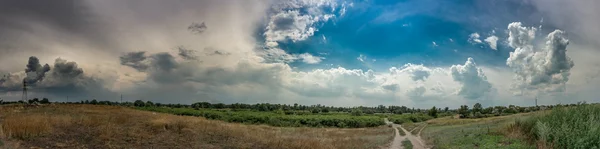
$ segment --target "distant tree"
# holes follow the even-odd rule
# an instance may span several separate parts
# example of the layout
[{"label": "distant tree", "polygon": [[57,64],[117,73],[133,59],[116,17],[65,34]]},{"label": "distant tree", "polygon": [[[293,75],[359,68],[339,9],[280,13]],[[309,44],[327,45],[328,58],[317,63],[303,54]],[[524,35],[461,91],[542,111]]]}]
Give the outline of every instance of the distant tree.
[{"label": "distant tree", "polygon": [[484,114],[492,114],[494,110],[494,108],[493,107],[490,107],[483,109],[481,113]]},{"label": "distant tree", "polygon": [[96,99],[92,99],[94,100],[90,101],[90,105],[91,104],[95,105],[99,103],[98,102]]},{"label": "distant tree", "polygon": [[154,107],[155,106],[153,102],[149,101],[148,100],[145,104],[145,106],[150,107]]},{"label": "distant tree", "polygon": [[145,105],[145,103],[141,100],[138,100],[134,101],[134,106],[139,107],[144,107]]},{"label": "distant tree", "polygon": [[42,104],[49,104],[50,102],[48,98],[44,98],[39,102]]},{"label": "distant tree", "polygon": [[431,116],[435,118],[437,118],[438,114],[438,110],[435,106],[433,107],[428,111],[428,115]]},{"label": "distant tree", "polygon": [[480,103],[476,103],[473,107],[472,111],[475,113],[477,112],[481,112],[482,110],[482,105]]},{"label": "distant tree", "polygon": [[330,112],[329,111],[329,108],[323,108],[321,111],[321,112],[326,113]]},{"label": "distant tree", "polygon": [[448,106],[447,108],[446,106],[444,109],[444,112],[448,112],[449,110]]},{"label": "distant tree", "polygon": [[356,116],[361,116],[363,114],[362,110],[358,109],[354,109],[351,111],[351,115]]},{"label": "distant tree", "polygon": [[461,118],[465,118],[467,117],[469,113],[469,109],[467,105],[461,105],[461,106],[458,110],[458,112]]},{"label": "distant tree", "polygon": [[314,114],[321,112],[319,111],[321,110],[317,108],[313,108],[312,110],[311,108],[311,112]]}]

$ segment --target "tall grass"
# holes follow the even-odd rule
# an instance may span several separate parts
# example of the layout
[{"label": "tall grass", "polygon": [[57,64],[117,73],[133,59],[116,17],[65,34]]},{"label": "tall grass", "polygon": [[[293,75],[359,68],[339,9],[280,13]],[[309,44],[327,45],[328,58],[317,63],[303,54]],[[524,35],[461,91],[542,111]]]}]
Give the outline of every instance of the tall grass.
[{"label": "tall grass", "polygon": [[546,114],[532,117],[528,119],[518,120],[511,127],[518,129],[525,136],[536,143],[538,147],[547,148],[600,148],[600,106],[594,105],[583,104],[575,107],[561,108],[555,109]]},{"label": "tall grass", "polygon": [[390,121],[395,123],[398,124],[409,123],[426,121],[434,118],[430,116],[425,114],[402,114],[400,115],[392,115],[388,118]]}]

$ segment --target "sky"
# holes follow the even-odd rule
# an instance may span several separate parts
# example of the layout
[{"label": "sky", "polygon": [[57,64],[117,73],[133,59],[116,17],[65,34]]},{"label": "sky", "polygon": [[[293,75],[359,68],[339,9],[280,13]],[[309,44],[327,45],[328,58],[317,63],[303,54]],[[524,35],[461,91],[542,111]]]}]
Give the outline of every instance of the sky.
[{"label": "sky", "polygon": [[536,98],[541,105],[586,102],[599,102],[597,89],[600,85],[600,61],[595,56],[600,54],[600,15],[600,2],[591,1],[541,0],[321,0],[180,0],[174,1],[152,0],[64,0],[46,1],[24,0],[0,0],[0,99],[7,101],[21,100],[23,80],[28,83],[28,97],[49,98],[54,101],[106,100],[119,102],[122,94],[124,101],[145,100],[156,102],[189,104],[197,102],[226,103],[265,103],[348,106],[402,105],[415,108],[444,107],[456,108],[462,105],[480,103],[486,106],[510,105],[533,106]]}]

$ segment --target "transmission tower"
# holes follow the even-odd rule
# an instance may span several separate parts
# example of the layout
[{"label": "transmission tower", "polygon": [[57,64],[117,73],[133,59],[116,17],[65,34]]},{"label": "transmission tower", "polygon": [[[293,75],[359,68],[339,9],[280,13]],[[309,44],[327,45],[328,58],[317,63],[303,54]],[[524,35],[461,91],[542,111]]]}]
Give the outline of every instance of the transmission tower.
[{"label": "transmission tower", "polygon": [[28,100],[27,93],[27,84],[26,80],[23,80],[23,89],[22,98],[21,100],[25,102]]}]

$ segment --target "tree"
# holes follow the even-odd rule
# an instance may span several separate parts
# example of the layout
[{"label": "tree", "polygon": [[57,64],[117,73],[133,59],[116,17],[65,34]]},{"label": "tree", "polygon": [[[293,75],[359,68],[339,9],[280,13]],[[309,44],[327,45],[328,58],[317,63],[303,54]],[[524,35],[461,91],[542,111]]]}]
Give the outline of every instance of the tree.
[{"label": "tree", "polygon": [[435,118],[437,118],[438,114],[437,116],[438,110],[434,105],[432,108],[432,110],[431,108],[428,112],[429,115]]},{"label": "tree", "polygon": [[460,118],[465,118],[467,117],[469,113],[469,109],[467,105],[461,105],[461,106],[458,110],[458,112],[460,116]]},{"label": "tree", "polygon": [[447,107],[445,107],[444,110],[444,112],[448,112],[449,108]]},{"label": "tree", "polygon": [[47,98],[43,98],[40,102],[42,104],[49,104],[50,102]]},{"label": "tree", "polygon": [[134,102],[134,106],[139,107],[144,107],[145,105],[145,103],[141,100],[137,100]]},{"label": "tree", "polygon": [[482,105],[480,103],[476,103],[473,107],[472,111],[475,113],[477,112],[481,112],[482,110]]},{"label": "tree", "polygon": [[145,104],[145,106],[150,107],[154,107],[155,106],[153,102],[149,101],[148,100]]},{"label": "tree", "polygon": [[95,105],[99,103],[98,102],[96,99],[92,99],[94,100],[90,101],[90,105],[91,104]]},{"label": "tree", "polygon": [[359,109],[354,109],[351,111],[351,115],[356,116],[360,116],[364,113]]}]

